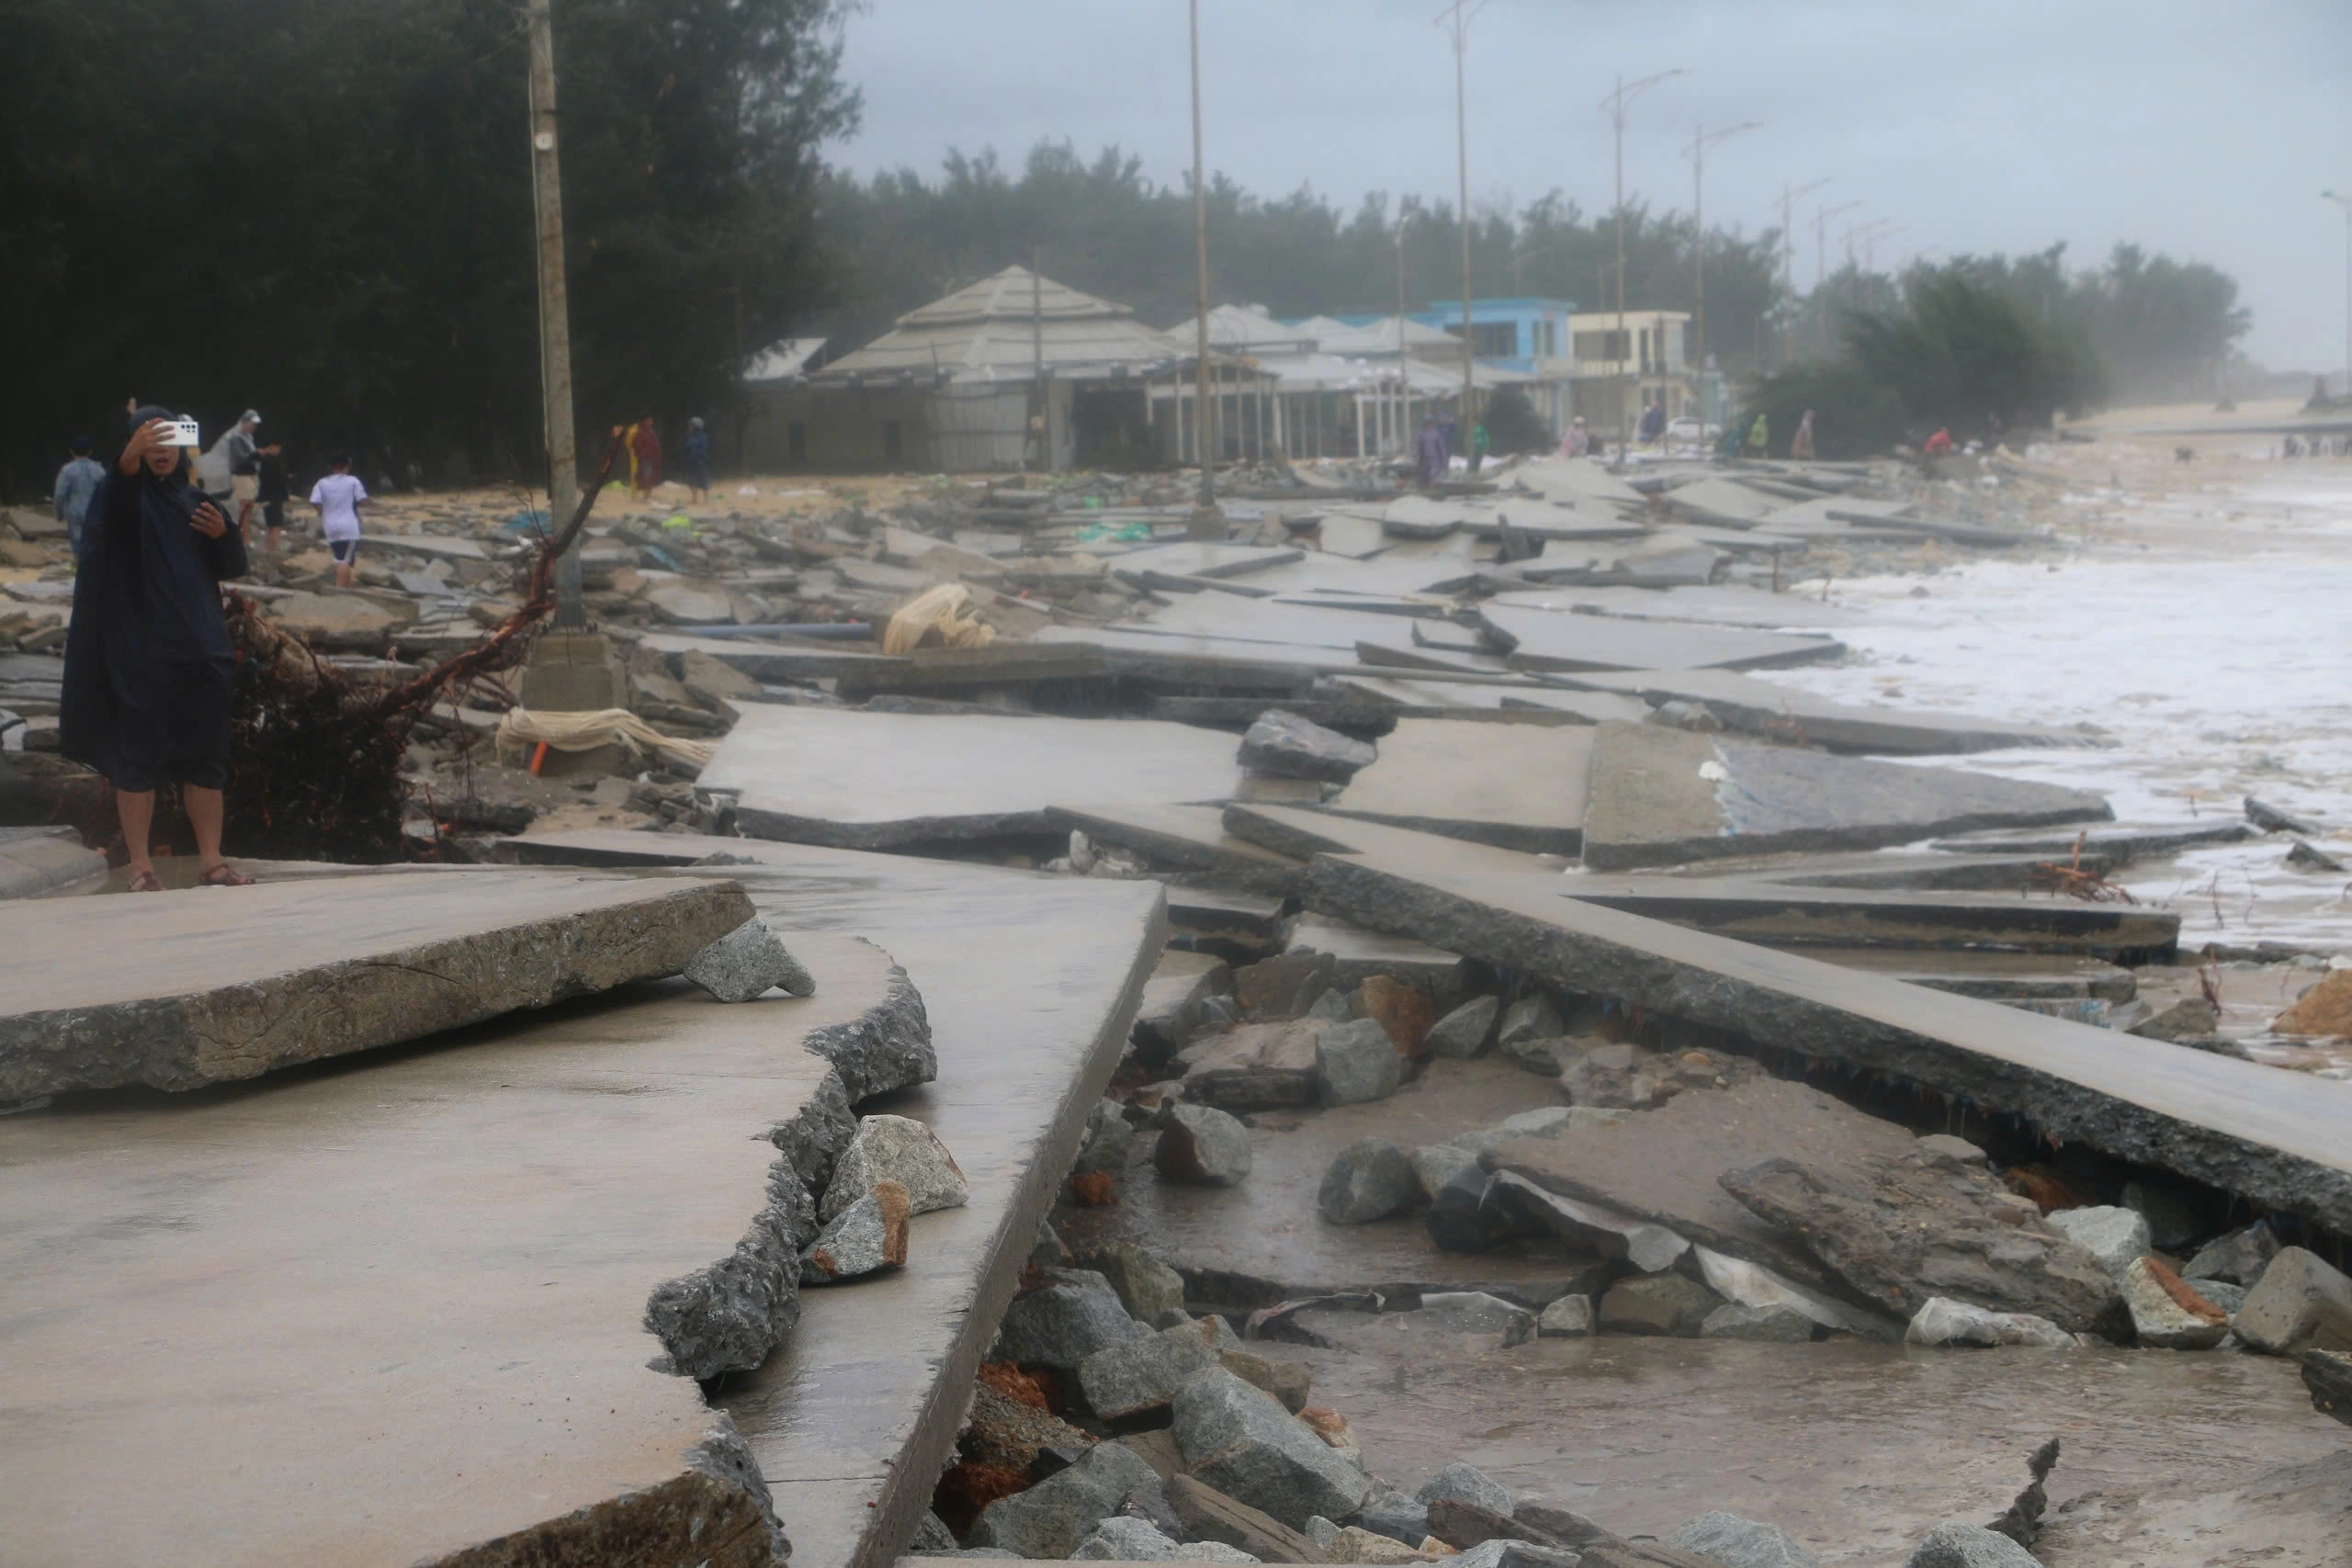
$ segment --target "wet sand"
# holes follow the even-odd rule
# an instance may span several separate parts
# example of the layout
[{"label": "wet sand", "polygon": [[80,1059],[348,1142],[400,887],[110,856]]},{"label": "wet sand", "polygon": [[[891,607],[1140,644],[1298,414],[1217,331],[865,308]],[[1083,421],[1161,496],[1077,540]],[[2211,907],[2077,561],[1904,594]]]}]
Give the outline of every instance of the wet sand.
[{"label": "wet sand", "polygon": [[1989,1522],[2026,1482],[2025,1456],[2052,1435],[2065,1445],[2051,1486],[2052,1524],[2036,1551],[2049,1568],[2340,1568],[2352,1559],[2352,1430],[2312,1411],[2291,1362],[2229,1352],[1910,1350],[1848,1342],[1792,1346],[1605,1337],[1430,1358],[1283,1348],[1313,1368],[1316,1402],[1346,1413],[1374,1472],[1411,1486],[1448,1461],[1467,1461],[1519,1492],[1560,1502],[1623,1534],[1666,1534],[1711,1507],[1780,1525],[1832,1568],[1900,1563],[1924,1531],[1948,1517]]}]

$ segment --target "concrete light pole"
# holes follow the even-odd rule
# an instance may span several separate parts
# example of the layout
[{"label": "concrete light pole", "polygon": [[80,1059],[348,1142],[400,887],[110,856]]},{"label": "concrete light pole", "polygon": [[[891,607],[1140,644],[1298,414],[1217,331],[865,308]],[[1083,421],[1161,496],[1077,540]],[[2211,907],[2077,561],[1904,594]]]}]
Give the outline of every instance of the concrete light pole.
[{"label": "concrete light pole", "polygon": [[1796,327],[1796,295],[1793,285],[1793,260],[1794,249],[1792,210],[1795,199],[1831,183],[1825,177],[1793,188],[1784,183],[1780,203],[1781,215],[1781,287],[1788,314],[1782,343],[1783,364],[1793,359]]},{"label": "concrete light pole", "polygon": [[1703,176],[1706,149],[1729,138],[1760,128],[1762,122],[1751,121],[1709,133],[1701,127],[1694,127],[1694,141],[1684,151],[1692,162],[1694,181],[1694,308],[1693,340],[1690,358],[1703,378],[1706,354],[1704,269]]},{"label": "concrete light pole", "polygon": [[1469,23],[1485,6],[1485,0],[1457,0],[1437,18],[1439,26],[1450,26],[1456,64],[1457,114],[1457,158],[1462,304],[1463,379],[1459,417],[1460,439],[1468,447],[1473,417],[1474,346],[1471,299],[1471,236],[1468,206],[1466,160],[1466,100],[1464,65]]},{"label": "concrete light pole", "polygon": [[2352,195],[2341,194],[2331,189],[2321,192],[2323,198],[2338,206],[2345,212],[2346,226],[2346,354],[2345,396],[2352,399]]},{"label": "concrete light pole", "polygon": [[1816,282],[1815,286],[1816,346],[1826,349],[1828,337],[1828,328],[1826,310],[1817,298],[1826,280],[1826,238],[1828,219],[1866,205],[1864,201],[1857,200],[1831,208],[1817,209],[1815,220],[1816,232]]},{"label": "concrete light pole", "polygon": [[[1634,96],[1663,82],[1687,73],[1679,67],[1649,75],[1628,85],[1618,75],[1615,89],[1599,107],[1611,117],[1614,134],[1615,193],[1616,312],[1615,345],[1622,356],[1620,366],[1630,369],[1635,363],[1625,322],[1623,144],[1626,107]],[[1623,450],[1627,414],[1621,370],[1617,415],[1620,454]]]},{"label": "concrete light pole", "polygon": [[[543,421],[548,468],[550,533],[562,529],[577,506],[576,435],[570,357],[562,210],[558,151],[558,119],[549,0],[526,0],[526,12],[542,375]],[[557,605],[553,625],[568,631],[585,626],[579,547],[577,542],[560,557],[556,570]]]},{"label": "concrete light pole", "polygon": [[1222,542],[1227,532],[1215,498],[1213,480],[1213,415],[1210,384],[1208,314],[1209,289],[1205,220],[1205,185],[1201,99],[1198,0],[1189,0],[1191,36],[1191,91],[1194,186],[1196,271],[1196,365],[1195,445],[1200,468],[1198,502],[1188,522],[1188,538]]}]

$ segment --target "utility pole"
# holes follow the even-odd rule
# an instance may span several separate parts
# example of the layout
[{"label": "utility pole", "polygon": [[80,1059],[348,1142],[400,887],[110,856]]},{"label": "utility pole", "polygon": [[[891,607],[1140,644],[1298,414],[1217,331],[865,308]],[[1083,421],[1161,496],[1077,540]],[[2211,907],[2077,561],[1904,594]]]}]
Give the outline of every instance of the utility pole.
[{"label": "utility pole", "polygon": [[[578,503],[576,434],[572,397],[559,152],[558,118],[549,0],[526,0],[533,189],[535,204],[544,427],[548,469],[550,533],[567,525]],[[576,631],[586,626],[579,550],[576,541],[557,562],[555,627]]]},{"label": "utility pole", "polygon": [[1460,437],[1466,448],[1470,442],[1473,419],[1474,344],[1471,298],[1471,236],[1467,190],[1465,56],[1469,24],[1485,4],[1485,0],[1457,0],[1437,19],[1440,26],[1451,26],[1456,66],[1457,110],[1457,161],[1461,265],[1463,383],[1458,423]]},{"label": "utility pole", "polygon": [[2338,206],[2345,213],[2346,228],[2346,359],[2345,396],[2352,400],[2352,196],[2328,189],[2321,193],[2323,198]]},{"label": "utility pole", "polygon": [[[1625,321],[1624,217],[1623,148],[1626,107],[1633,97],[1652,86],[1686,73],[1677,68],[1655,73],[1629,85],[1618,74],[1614,90],[1599,107],[1611,117],[1614,133],[1615,194],[1616,328],[1614,337],[1621,367],[1631,367],[1634,361]],[[1623,452],[1627,415],[1621,371],[1618,378],[1617,419],[1620,454]]]},{"label": "utility pole", "polygon": [[1703,175],[1705,153],[1710,146],[1730,138],[1760,128],[1761,122],[1751,121],[1709,133],[1702,126],[1694,128],[1694,141],[1685,152],[1692,161],[1694,180],[1694,300],[1693,344],[1690,356],[1702,378],[1706,367],[1706,330],[1704,274]]},{"label": "utility pole", "polygon": [[1857,200],[1833,208],[1817,209],[1815,221],[1816,231],[1816,284],[1815,288],[1816,345],[1826,353],[1828,338],[1828,326],[1826,304],[1818,298],[1826,276],[1826,240],[1827,219],[1867,204]]},{"label": "utility pole", "polygon": [[1200,467],[1198,502],[1187,524],[1190,539],[1221,541],[1227,536],[1225,524],[1215,499],[1212,463],[1212,413],[1208,330],[1209,289],[1205,220],[1205,185],[1202,121],[1198,11],[1200,0],[1190,0],[1192,115],[1195,209],[1196,289],[1196,375],[1195,440]]},{"label": "utility pole", "polygon": [[1793,285],[1793,256],[1794,251],[1792,209],[1795,199],[1830,183],[1826,177],[1793,188],[1785,182],[1780,201],[1781,220],[1781,284],[1788,317],[1783,334],[1783,363],[1793,359],[1796,316],[1796,296]]},{"label": "utility pole", "polygon": [[1405,240],[1409,215],[1400,205],[1397,236],[1397,394],[1391,420],[1391,433],[1400,447],[1408,446],[1413,437],[1409,423],[1409,382],[1408,378],[1407,305]]},{"label": "utility pole", "polygon": [[1033,388],[1036,400],[1041,471],[1050,471],[1053,468],[1051,445],[1050,398],[1043,356],[1041,253],[1033,247],[1032,266]]},{"label": "utility pole", "polygon": [[1862,266],[1866,273],[1875,273],[1875,244],[1878,239],[1902,232],[1904,226],[1889,217],[1858,226],[1849,231],[1849,264],[1853,264],[1852,244],[1855,236],[1859,234],[1862,244]]}]

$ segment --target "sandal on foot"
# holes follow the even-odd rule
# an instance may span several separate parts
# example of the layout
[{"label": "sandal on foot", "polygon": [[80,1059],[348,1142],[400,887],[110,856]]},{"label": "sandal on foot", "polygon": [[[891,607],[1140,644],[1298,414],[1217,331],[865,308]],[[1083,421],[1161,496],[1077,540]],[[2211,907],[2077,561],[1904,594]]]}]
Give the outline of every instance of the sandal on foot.
[{"label": "sandal on foot", "polygon": [[159,893],[166,890],[158,874],[151,869],[135,874],[128,882],[125,891],[132,893]]},{"label": "sandal on foot", "polygon": [[254,886],[255,879],[239,872],[224,862],[204,872],[198,879],[198,886],[215,887],[231,887]]}]

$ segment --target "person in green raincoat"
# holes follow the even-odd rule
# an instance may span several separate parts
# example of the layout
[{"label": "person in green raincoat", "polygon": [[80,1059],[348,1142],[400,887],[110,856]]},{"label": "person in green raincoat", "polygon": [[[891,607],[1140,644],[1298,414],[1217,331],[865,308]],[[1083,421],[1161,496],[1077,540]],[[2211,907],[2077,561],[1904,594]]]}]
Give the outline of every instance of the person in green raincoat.
[{"label": "person in green raincoat", "polygon": [[1747,445],[1747,449],[1760,456],[1767,455],[1769,447],[1769,427],[1766,414],[1759,411],[1749,431]]},{"label": "person in green raincoat", "polygon": [[1474,423],[1471,435],[1469,470],[1473,476],[1477,475],[1491,449],[1491,438],[1482,419]]}]

